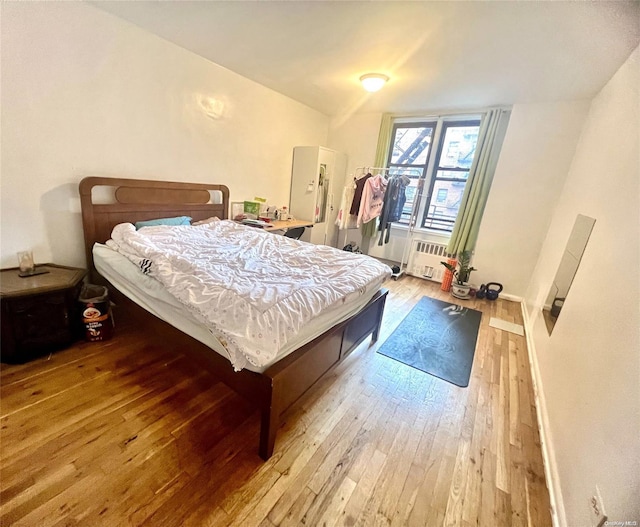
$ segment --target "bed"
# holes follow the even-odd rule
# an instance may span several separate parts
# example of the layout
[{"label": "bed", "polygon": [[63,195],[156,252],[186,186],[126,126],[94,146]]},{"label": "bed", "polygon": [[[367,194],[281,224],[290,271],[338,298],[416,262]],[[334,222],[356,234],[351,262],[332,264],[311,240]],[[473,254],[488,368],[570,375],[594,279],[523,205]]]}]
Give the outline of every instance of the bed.
[{"label": "bed", "polygon": [[97,271],[94,261],[93,245],[106,243],[116,225],[166,217],[190,216],[194,222],[212,217],[227,219],[229,207],[229,192],[227,187],[220,185],[113,178],[91,177],[82,180],[79,185],[87,261],[92,282],[109,286],[112,298],[127,315],[156,334],[161,335],[166,343],[186,354],[235,391],[253,403],[260,410],[261,424],[258,454],[266,461],[273,453],[277,431],[282,413],[293,404],[316,382],[369,336],[374,343],[378,338],[387,292],[383,287],[369,293],[370,299],[354,313],[342,312],[342,319],[321,334],[302,344],[264,369],[234,371],[232,363],[209,344],[181,330],[158,317],[163,313],[153,314],[131,299]]}]

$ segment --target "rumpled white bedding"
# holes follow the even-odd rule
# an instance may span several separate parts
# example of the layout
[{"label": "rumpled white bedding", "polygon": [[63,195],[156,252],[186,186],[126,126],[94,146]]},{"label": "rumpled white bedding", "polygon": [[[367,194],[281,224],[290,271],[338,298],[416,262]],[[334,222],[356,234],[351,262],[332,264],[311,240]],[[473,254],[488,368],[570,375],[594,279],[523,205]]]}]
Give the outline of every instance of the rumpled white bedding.
[{"label": "rumpled white bedding", "polygon": [[200,226],[164,226],[148,227],[136,231],[133,225],[126,223],[115,226],[108,245],[134,262],[146,273],[160,281],[168,291],[202,321],[227,350],[234,369],[239,370],[249,363],[260,367],[273,360],[282,346],[320,312],[364,293],[369,287],[390,275],[390,269],[373,258],[338,250],[327,246],[318,246],[276,235],[229,221],[214,221]]}]

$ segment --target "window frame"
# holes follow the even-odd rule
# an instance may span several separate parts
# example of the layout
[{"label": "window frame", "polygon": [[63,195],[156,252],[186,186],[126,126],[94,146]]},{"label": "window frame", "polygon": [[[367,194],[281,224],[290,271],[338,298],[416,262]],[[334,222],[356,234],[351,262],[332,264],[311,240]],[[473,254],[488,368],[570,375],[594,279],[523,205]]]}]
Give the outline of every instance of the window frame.
[{"label": "window frame", "polygon": [[[481,127],[485,115],[484,111],[475,113],[451,114],[413,118],[396,117],[393,121],[387,155],[387,166],[392,174],[394,169],[414,169],[421,172],[418,177],[407,174],[412,179],[417,179],[416,199],[419,193],[419,202],[413,204],[412,214],[410,218],[397,223],[403,228],[412,228],[446,237],[451,236],[455,220],[451,224],[451,230],[424,225],[428,219],[428,207],[437,181],[464,181],[466,187],[467,180],[462,180],[454,178],[436,178],[438,170],[469,172],[471,168],[465,169],[443,167],[437,166],[440,161],[447,129],[451,127],[476,126]],[[424,164],[400,164],[391,162],[397,129],[402,128],[418,128],[421,127],[433,127],[432,139]],[[415,216],[415,224],[411,226],[411,217]],[[435,145],[435,156],[433,153]]]},{"label": "window frame", "polygon": [[[426,119],[405,121],[398,119],[394,120],[391,133],[387,155],[387,167],[390,173],[394,173],[394,169],[403,170],[410,169],[414,170],[416,175],[412,174],[406,174],[411,179],[417,179],[416,193],[417,198],[421,183],[424,185],[425,178],[432,155],[433,147],[438,129],[438,118],[430,118]],[[432,128],[431,141],[424,164],[404,164],[392,162],[396,133],[398,128]],[[412,213],[407,220],[398,222],[404,226],[410,226]],[[422,204],[414,202],[411,211],[414,212],[416,206],[420,207]]]},{"label": "window frame", "polygon": [[[469,178],[462,180],[458,178],[446,177],[438,177],[438,171],[457,172],[470,172],[471,166],[467,169],[455,167],[443,167],[440,165],[442,153],[444,149],[446,133],[449,128],[478,126],[478,131],[481,125],[482,117],[476,119],[456,120],[449,120],[445,118],[442,121],[437,146],[437,152],[434,158],[434,163],[430,170],[429,185],[427,192],[423,194],[424,205],[422,209],[420,228],[444,233],[451,234],[457,218],[453,220],[443,219],[436,219],[429,216],[429,209],[435,186],[438,181],[459,182],[464,182],[465,189]],[[451,229],[441,228],[432,225],[426,226],[427,221],[438,221],[442,223],[451,223]]]}]

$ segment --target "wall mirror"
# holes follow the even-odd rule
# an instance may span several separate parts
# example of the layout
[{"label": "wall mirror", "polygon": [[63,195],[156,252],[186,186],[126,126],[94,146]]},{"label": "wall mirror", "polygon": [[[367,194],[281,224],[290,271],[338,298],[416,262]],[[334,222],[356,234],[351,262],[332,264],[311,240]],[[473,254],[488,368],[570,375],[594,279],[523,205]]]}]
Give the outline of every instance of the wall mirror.
[{"label": "wall mirror", "polygon": [[592,230],[595,223],[595,219],[579,214],[576,219],[556,274],[543,307],[543,315],[548,332],[551,336],[554,327],[565,301],[578,268]]}]

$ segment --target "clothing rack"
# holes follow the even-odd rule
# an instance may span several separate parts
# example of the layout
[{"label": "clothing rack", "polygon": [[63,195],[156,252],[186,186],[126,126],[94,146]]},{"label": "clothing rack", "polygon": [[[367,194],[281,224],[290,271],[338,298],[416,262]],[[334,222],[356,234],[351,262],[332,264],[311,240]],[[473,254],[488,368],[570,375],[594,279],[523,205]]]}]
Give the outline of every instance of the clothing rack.
[{"label": "clothing rack", "polygon": [[[395,280],[399,278],[404,274],[407,263],[409,252],[408,248],[411,235],[415,229],[417,214],[422,195],[424,183],[424,178],[421,178],[422,170],[417,168],[409,167],[380,167],[362,166],[356,168],[353,177],[354,181],[359,180],[367,174],[377,175],[378,174],[386,178],[391,176],[410,175],[418,176],[418,185],[410,214],[409,225],[402,258],[399,266],[401,271],[392,275]],[[353,229],[344,229],[345,234],[342,246],[346,245],[348,236],[348,231]]]},{"label": "clothing rack", "polygon": [[[411,171],[415,173],[421,172],[419,171],[421,170],[412,168],[386,167],[371,167],[365,166],[361,167],[357,167],[353,178],[357,180],[370,173],[375,176],[375,172],[386,177],[397,175],[403,175],[405,171]],[[391,171],[399,171],[399,173],[388,173]]]},{"label": "clothing rack", "polygon": [[[400,268],[399,272],[392,275],[395,281],[402,276],[406,271],[410,250],[412,236],[415,230],[417,222],[418,210],[419,209],[423,194],[425,178],[418,177],[418,183],[415,194],[409,220],[409,224],[406,235],[402,258],[399,267]],[[413,170],[421,172],[418,168]]]},{"label": "clothing rack", "polygon": [[[384,172],[388,172],[390,169],[387,167],[375,167],[363,166],[356,168],[354,173],[352,174],[354,182],[360,179],[366,175],[375,172],[379,173]],[[353,227],[344,229],[344,239],[341,245],[339,242],[339,245],[346,246],[348,238],[348,234],[350,230],[354,230],[359,229],[356,227]],[[386,178],[389,174],[381,174]]]},{"label": "clothing rack", "polygon": [[398,272],[391,275],[395,280],[399,279],[405,272],[408,261],[410,242],[411,237],[415,229],[418,211],[421,201],[424,183],[424,178],[421,178],[422,170],[417,168],[407,167],[393,167],[382,170],[393,171],[397,171],[387,175],[393,176],[400,175],[412,175],[417,176],[418,182],[409,218],[409,224],[403,249],[403,253]]}]

